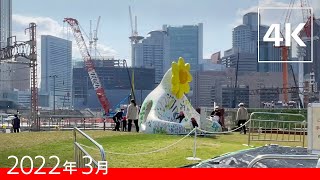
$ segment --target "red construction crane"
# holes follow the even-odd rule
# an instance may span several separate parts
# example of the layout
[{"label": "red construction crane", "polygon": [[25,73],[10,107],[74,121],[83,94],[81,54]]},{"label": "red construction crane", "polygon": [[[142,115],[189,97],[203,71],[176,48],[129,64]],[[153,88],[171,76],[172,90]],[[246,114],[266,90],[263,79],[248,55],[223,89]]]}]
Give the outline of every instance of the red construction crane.
[{"label": "red construction crane", "polygon": [[[314,20],[315,19],[313,13],[312,15],[311,9],[302,9],[303,21],[306,23],[304,27],[304,30],[306,37],[310,38],[311,36],[311,24],[312,20]],[[311,7],[308,1],[309,0],[300,0],[301,6],[302,8],[306,8]]]},{"label": "red construction crane", "polygon": [[94,64],[91,58],[91,56],[81,32],[79,24],[77,19],[72,18],[65,18],[63,22],[67,22],[70,26],[73,32],[74,37],[76,41],[81,54],[84,61],[90,79],[95,90],[99,101],[106,114],[110,113],[109,112],[110,105],[108,100],[105,94],[104,88],[103,88],[98,76],[95,70]]},{"label": "red construction crane", "polygon": [[[281,55],[283,63],[282,64],[283,82],[283,88],[284,92],[283,93],[284,102],[286,105],[289,101],[288,94],[288,65],[287,63],[288,59],[289,47],[286,47],[288,46],[282,44],[280,47],[281,49]],[[292,12],[291,9],[289,9],[286,14],[284,25],[289,22],[291,15]],[[282,42],[285,42],[285,38],[284,34],[285,30],[284,28],[281,32],[281,35],[284,41]],[[289,3],[289,8],[290,8],[294,6],[294,1],[296,0],[291,0],[290,5]]]},{"label": "red construction crane", "polygon": [[[285,46],[286,45],[282,45],[280,46],[281,50],[281,54],[283,63],[283,80],[284,98],[284,102],[287,103],[288,103],[288,90],[287,92],[288,86],[288,65],[287,63],[288,59],[289,47]],[[310,9],[302,9],[303,21],[306,23],[304,27],[303,31],[305,34],[305,36],[310,38],[311,36],[311,21],[314,17],[312,14]],[[310,7],[308,0],[300,0],[301,7],[303,8]],[[288,23],[290,19],[292,11],[292,9],[289,9],[287,12],[284,24]],[[290,5],[289,3],[289,8],[293,7],[295,3],[295,0],[291,0]],[[283,34],[284,30],[281,33],[281,34],[285,42],[285,38]]]}]

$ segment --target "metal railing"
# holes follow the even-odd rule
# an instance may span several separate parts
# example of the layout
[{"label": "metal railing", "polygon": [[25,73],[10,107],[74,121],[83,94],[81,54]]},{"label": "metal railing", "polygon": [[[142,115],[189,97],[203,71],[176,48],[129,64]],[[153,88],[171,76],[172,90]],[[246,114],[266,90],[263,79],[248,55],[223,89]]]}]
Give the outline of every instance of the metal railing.
[{"label": "metal railing", "polygon": [[[250,145],[251,141],[259,141],[282,142],[297,142],[302,144],[304,148],[306,131],[307,131],[306,126],[307,124],[304,116],[300,114],[280,113],[256,112],[255,112],[250,115],[250,121],[248,127],[249,128],[248,135],[248,145]],[[265,115],[283,117],[278,119],[254,119],[253,117],[258,115]],[[284,120],[283,121],[284,117],[290,117],[290,120]]]},{"label": "metal railing", "polygon": [[[269,154],[267,155],[260,155],[255,158],[248,164],[248,168],[252,168],[254,165],[260,161],[268,159],[275,159],[292,160],[316,160],[320,161],[319,156],[317,155],[283,155],[273,154]],[[318,165],[317,166],[318,168]]]},{"label": "metal railing", "polygon": [[[74,139],[74,159],[76,163],[77,168],[82,168],[86,166],[84,165],[90,162],[88,158],[82,158],[85,156],[91,157],[92,159],[92,167],[98,167],[98,161],[106,161],[106,157],[105,152],[103,147],[89,136],[79,129],[75,127],[73,131]],[[94,159],[80,144],[81,143],[77,142],[77,133],[81,134],[84,138],[88,140],[95,146],[96,146],[97,150],[99,150],[101,159],[99,160]]]}]

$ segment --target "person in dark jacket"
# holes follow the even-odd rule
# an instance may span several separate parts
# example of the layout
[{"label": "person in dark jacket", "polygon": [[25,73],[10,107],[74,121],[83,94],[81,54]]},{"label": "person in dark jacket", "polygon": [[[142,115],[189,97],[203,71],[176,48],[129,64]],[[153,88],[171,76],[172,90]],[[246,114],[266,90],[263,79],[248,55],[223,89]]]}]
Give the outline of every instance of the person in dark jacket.
[{"label": "person in dark jacket", "polygon": [[113,119],[116,124],[115,129],[112,131],[120,131],[120,123],[123,117],[124,109],[120,109],[122,110],[118,112],[113,116]]},{"label": "person in dark jacket", "polygon": [[13,118],[12,122],[14,133],[19,133],[20,125],[20,120],[17,115],[16,113],[14,116],[14,120]]},{"label": "person in dark jacket", "polygon": [[176,119],[179,119],[179,122],[180,124],[185,117],[184,113],[181,111]]},{"label": "person in dark jacket", "polygon": [[198,124],[195,118],[191,118],[191,121],[193,128],[198,127]]}]

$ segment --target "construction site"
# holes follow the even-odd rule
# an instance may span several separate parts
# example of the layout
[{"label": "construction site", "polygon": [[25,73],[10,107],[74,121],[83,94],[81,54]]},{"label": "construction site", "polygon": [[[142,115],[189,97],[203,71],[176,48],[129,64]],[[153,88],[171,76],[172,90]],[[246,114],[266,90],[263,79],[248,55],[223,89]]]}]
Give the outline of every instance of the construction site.
[{"label": "construction site", "polygon": [[[55,166],[52,172],[60,168],[72,176],[72,169],[92,169],[105,170],[105,175],[109,175],[108,168],[284,168],[311,168],[320,167],[320,24],[320,9],[314,7],[316,3],[307,0],[259,1],[253,6],[252,2],[232,2],[235,6],[226,8],[216,1],[171,3],[145,1],[120,3],[113,1],[94,3],[73,2],[71,7],[66,0],[62,6],[55,6],[58,2],[40,2],[32,5],[47,6],[60,9],[60,15],[47,15],[51,8],[38,9],[48,17],[30,17],[20,14],[23,8],[12,0],[0,0],[0,138],[0,167],[13,167],[8,174],[19,164],[23,175],[35,174],[45,167]],[[140,171],[139,178],[155,178]],[[95,10],[90,13],[79,12],[81,8]],[[49,158],[58,160],[56,164],[44,161]],[[34,167],[41,167],[38,171],[32,172]],[[198,179],[201,173],[194,173]],[[34,160],[42,158],[42,163]],[[209,177],[217,177],[215,172]],[[235,16],[230,20],[227,15]],[[87,18],[97,17],[94,21]],[[26,25],[25,20],[31,21]]]},{"label": "construction site", "polygon": [[[30,105],[25,106],[9,101],[1,101],[1,107],[3,115],[2,125],[7,121],[10,127],[9,118],[14,114],[19,114],[23,121],[25,128],[31,130],[39,130],[43,127],[49,126],[43,129],[53,129],[56,125],[58,129],[69,128],[82,122],[82,126],[104,128],[103,122],[113,123],[110,117],[121,108],[129,104],[130,99],[134,99],[141,105],[144,99],[157,84],[157,77],[164,73],[157,71],[156,65],[135,67],[139,62],[136,49],[144,38],[138,34],[137,16],[132,16],[131,7],[129,7],[129,14],[131,29],[131,34],[129,38],[131,43],[131,67],[128,67],[126,60],[116,60],[102,57],[97,49],[99,25],[102,16],[97,18],[95,29],[92,29],[92,21],[90,21],[89,36],[85,33],[78,20],[73,18],[65,18],[63,22],[68,25],[67,31],[72,33],[76,44],[82,57],[83,62],[79,63],[79,69],[73,68],[73,91],[66,93],[68,95],[57,95],[55,86],[60,77],[56,75],[49,75],[53,80],[53,100],[47,99],[50,108],[42,107],[40,101],[42,97],[39,93],[39,79],[44,77],[38,77],[39,66],[37,47],[37,24],[32,23],[25,29],[29,36],[29,40],[21,42],[14,36],[7,38],[7,45],[0,50],[1,64],[16,64],[30,67]],[[192,87],[194,94],[189,97],[194,107],[213,107],[216,103],[231,110],[241,102],[245,102],[247,106],[253,108],[286,109],[290,108],[301,109],[306,108],[309,102],[319,102],[319,96],[317,79],[319,75],[313,71],[318,67],[317,61],[310,65],[298,64],[298,73],[294,71],[291,55],[292,49],[282,44],[278,49],[282,72],[282,84],[276,87],[272,84],[266,87],[267,82],[261,85],[253,86],[246,85],[247,78],[243,78],[241,70],[242,66],[241,59],[242,52],[238,49],[234,55],[239,56],[233,60],[221,58],[219,63],[224,64],[232,73],[219,75],[227,82],[212,85],[212,87],[205,86],[206,82],[200,79],[202,71],[196,74],[195,82]],[[316,36],[315,46],[318,50],[319,22],[308,9],[301,9],[305,25],[300,36],[306,42],[311,37]],[[298,51],[298,59],[302,62],[309,50],[301,48]],[[202,86],[211,93],[209,100],[200,94]],[[283,24],[290,22],[292,11],[287,10]],[[111,93],[120,95],[116,98],[105,93],[111,89],[116,89]],[[312,69],[305,79],[303,71],[304,69]],[[63,106],[56,105],[61,98],[56,96],[63,96]],[[308,6],[308,1],[301,1],[301,7]],[[289,8],[295,6],[295,1],[291,1]],[[222,99],[219,98],[217,92],[222,92]],[[281,33],[284,39],[284,28]],[[315,57],[319,56],[315,49]],[[24,57],[25,61],[18,60]],[[203,98],[206,103],[201,103]],[[314,25],[313,31],[310,25]],[[204,73],[210,74],[210,71]]]}]

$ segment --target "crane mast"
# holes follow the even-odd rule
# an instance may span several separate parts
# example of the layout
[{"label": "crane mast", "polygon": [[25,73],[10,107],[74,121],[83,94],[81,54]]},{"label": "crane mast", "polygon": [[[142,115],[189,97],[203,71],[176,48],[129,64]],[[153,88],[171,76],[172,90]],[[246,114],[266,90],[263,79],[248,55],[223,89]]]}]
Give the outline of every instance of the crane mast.
[{"label": "crane mast", "polygon": [[[284,98],[284,102],[287,103],[288,103],[288,90],[287,92],[288,86],[288,64],[287,64],[289,53],[289,47],[282,45],[281,48],[281,53],[283,64],[283,78]],[[306,23],[303,30],[307,38],[310,38],[312,34],[311,33],[311,22],[313,19],[311,18],[314,18],[310,9],[306,9],[306,7],[310,7],[308,0],[300,0],[300,5],[302,8],[302,13],[303,21]],[[288,10],[286,15],[284,24],[288,23],[291,17],[292,11],[290,10]],[[296,0],[291,0],[289,7],[289,8],[294,7],[295,1]],[[285,37],[283,35],[284,29],[281,33],[282,36],[285,41]]]},{"label": "crane mast", "polygon": [[94,34],[93,38],[95,53],[95,57],[93,58],[97,59],[97,48],[98,34],[98,30],[100,22],[101,16],[99,16],[97,22],[96,29],[94,30]]},{"label": "crane mast", "polygon": [[[286,105],[289,101],[288,94],[288,62],[289,51],[289,47],[288,47],[283,44],[279,47],[281,48],[281,58],[283,62],[282,65],[282,71],[283,89],[284,90],[283,95],[284,102]],[[291,17],[292,11],[289,9],[286,13],[285,20],[284,24],[288,23]],[[295,0],[291,0],[290,5],[289,3],[289,8],[293,7],[294,5]],[[281,35],[284,40],[285,40],[285,37],[283,33],[285,32],[284,28],[281,32]]]},{"label": "crane mast", "polygon": [[96,94],[101,105],[105,112],[105,113],[109,113],[109,109],[110,105],[108,100],[105,94],[105,92],[97,74],[95,70],[94,64],[91,58],[89,51],[85,42],[79,26],[78,20],[77,20],[73,18],[65,18],[63,22],[67,22],[70,26],[79,49],[81,55],[84,61],[87,72],[92,83],[93,87],[96,92]]}]

